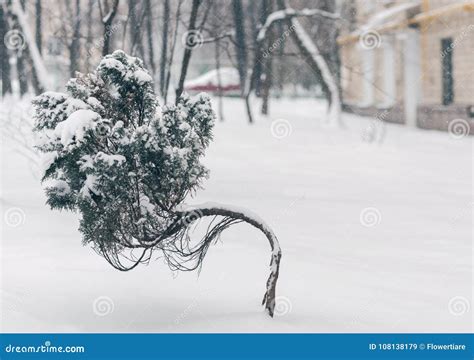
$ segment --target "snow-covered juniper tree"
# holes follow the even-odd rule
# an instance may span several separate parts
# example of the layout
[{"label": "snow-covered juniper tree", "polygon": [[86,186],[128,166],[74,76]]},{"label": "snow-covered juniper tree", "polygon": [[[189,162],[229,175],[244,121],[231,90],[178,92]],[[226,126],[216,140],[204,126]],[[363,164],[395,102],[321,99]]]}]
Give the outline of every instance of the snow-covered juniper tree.
[{"label": "snow-covered juniper tree", "polygon": [[[211,140],[215,115],[207,95],[199,95],[195,100],[183,95],[174,105],[160,107],[154,92],[152,80],[140,59],[129,56],[121,50],[104,57],[95,72],[71,79],[66,86],[67,93],[46,92],[35,99],[35,130],[39,136],[38,149],[45,154],[45,171],[43,179],[48,203],[52,208],[77,211],[81,214],[80,229],[85,244],[89,244],[113,266],[124,272],[149,261],[155,251],[161,251],[172,270],[193,270],[200,267],[210,244],[216,240],[224,229],[239,222],[246,222],[262,231],[269,241],[272,251],[269,276],[263,301],[268,312],[272,317],[275,305],[275,288],[278,277],[281,252],[278,241],[272,230],[255,214],[239,208],[211,203],[191,207],[183,204],[186,198],[193,195],[209,173],[200,160]],[[192,226],[198,219],[208,216],[215,217],[202,238],[191,240]]]}]

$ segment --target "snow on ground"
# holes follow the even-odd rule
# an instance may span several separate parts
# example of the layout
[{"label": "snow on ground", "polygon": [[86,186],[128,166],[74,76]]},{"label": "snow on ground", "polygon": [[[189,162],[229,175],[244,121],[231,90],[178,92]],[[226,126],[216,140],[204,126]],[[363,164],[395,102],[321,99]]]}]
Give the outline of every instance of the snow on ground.
[{"label": "snow on ground", "polygon": [[127,273],[116,271],[90,249],[81,245],[77,214],[48,210],[39,182],[33,176],[27,161],[4,142],[2,152],[2,171],[1,202],[4,216],[1,247],[1,331],[9,332],[470,332],[472,323],[472,138],[454,139],[445,133],[416,130],[397,125],[387,125],[383,143],[364,143],[360,137],[370,120],[344,114],[345,130],[321,127],[319,121],[324,117],[324,104],[311,100],[273,100],[270,118],[258,118],[255,125],[247,126],[244,106],[239,99],[225,99],[225,122],[216,124],[215,139],[205,160],[212,173],[204,188],[189,204],[212,201],[246,207],[257,213],[271,225],[279,238],[283,251],[276,315],[271,320],[260,305],[264,292],[271,251],[263,234],[244,224],[227,229],[219,243],[210,249],[201,272],[172,274],[161,259]]}]

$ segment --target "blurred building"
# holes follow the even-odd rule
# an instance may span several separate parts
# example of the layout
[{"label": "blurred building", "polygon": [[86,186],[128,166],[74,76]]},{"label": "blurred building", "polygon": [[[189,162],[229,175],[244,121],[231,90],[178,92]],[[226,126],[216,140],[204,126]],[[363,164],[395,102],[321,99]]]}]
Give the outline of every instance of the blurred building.
[{"label": "blurred building", "polygon": [[395,0],[375,1],[353,0],[346,3],[344,14],[344,24],[337,42],[340,46],[342,91],[345,110],[360,114],[374,116],[386,121],[400,123],[421,128],[447,130],[451,121],[462,119],[464,124],[474,133],[474,1],[440,0],[427,0],[411,1]]}]

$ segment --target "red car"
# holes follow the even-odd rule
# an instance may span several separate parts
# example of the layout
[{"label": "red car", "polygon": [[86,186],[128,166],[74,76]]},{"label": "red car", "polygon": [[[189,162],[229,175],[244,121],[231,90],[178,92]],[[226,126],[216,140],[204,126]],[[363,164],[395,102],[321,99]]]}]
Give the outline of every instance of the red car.
[{"label": "red car", "polygon": [[[189,93],[207,92],[216,95],[221,91],[224,96],[239,96],[241,91],[238,69],[227,67],[219,68],[219,72],[215,69],[205,73],[194,79],[185,82],[184,87],[185,91]],[[218,73],[220,76],[220,86],[219,88]]]}]

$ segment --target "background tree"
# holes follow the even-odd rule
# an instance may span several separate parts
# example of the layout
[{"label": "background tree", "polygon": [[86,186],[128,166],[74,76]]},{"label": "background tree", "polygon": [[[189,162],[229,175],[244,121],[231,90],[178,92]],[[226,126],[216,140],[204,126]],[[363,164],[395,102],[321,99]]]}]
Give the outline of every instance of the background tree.
[{"label": "background tree", "polygon": [[10,63],[9,61],[10,57],[8,53],[7,43],[8,42],[4,41],[9,30],[9,26],[7,17],[6,2],[2,1],[0,5],[0,39],[3,39],[0,42],[1,64],[2,88],[2,97],[12,93],[11,80],[11,74]]},{"label": "background tree", "polygon": [[41,54],[36,44],[35,37],[32,31],[26,14],[20,1],[18,0],[12,0],[10,8],[12,13],[16,20],[21,31],[21,40],[28,50],[28,56],[32,70],[35,74],[38,81],[37,87],[37,91],[41,92],[50,87],[50,83],[47,71]]},{"label": "background tree", "polygon": [[198,32],[197,23],[198,11],[201,4],[202,0],[193,0],[192,5],[189,22],[186,34],[185,33],[186,38],[185,42],[186,44],[181,64],[181,68],[179,80],[176,90],[176,100],[178,100],[182,94],[189,64],[191,57],[193,48],[197,45],[196,41],[199,41]]},{"label": "background tree", "polygon": [[164,88],[164,93],[163,98],[166,104],[167,100],[168,90],[170,85],[172,68],[176,45],[178,37],[179,26],[181,18],[181,10],[184,0],[179,0],[178,3],[175,15],[174,27],[173,32],[173,37],[172,37],[168,60],[166,68],[166,80]]},{"label": "background tree", "polygon": [[253,118],[249,100],[251,93],[255,89],[260,77],[260,66],[264,51],[263,45],[268,37],[273,26],[280,21],[286,21],[290,30],[291,36],[300,53],[310,65],[313,71],[323,82],[321,85],[328,99],[328,117],[327,124],[334,125],[340,125],[341,103],[339,94],[338,79],[331,71],[327,62],[316,45],[312,40],[308,33],[298,20],[299,17],[323,17],[334,20],[339,20],[339,15],[318,9],[308,9],[296,10],[286,6],[285,0],[279,0],[279,10],[269,15],[265,23],[261,26],[257,36],[257,42],[255,54],[254,65],[245,90],[246,94],[245,97],[248,116],[251,123]]},{"label": "background tree", "polygon": [[[43,24],[42,19],[43,16],[42,11],[42,0],[35,0],[35,39],[39,54],[42,55],[43,49],[43,40],[42,31],[43,33],[42,24]],[[42,89],[36,72],[36,68],[33,66],[31,57],[28,53],[28,57],[31,71],[31,79],[35,94],[37,95],[41,93]]]},{"label": "background tree", "polygon": [[146,27],[147,38],[148,56],[148,62],[152,72],[153,76],[154,76],[156,72],[154,50],[154,41],[153,34],[154,36],[153,25],[153,9],[151,5],[151,0],[145,0],[145,5]]},{"label": "background tree", "polygon": [[130,53],[133,55],[137,55],[144,59],[144,50],[142,38],[143,29],[142,28],[145,14],[142,8],[142,2],[138,2],[133,0],[128,0],[128,18],[130,37]]},{"label": "background tree", "polygon": [[20,97],[24,96],[28,91],[28,74],[26,65],[27,49],[27,45],[23,42],[25,41],[22,32],[21,26],[19,25],[17,15],[13,12],[9,11],[10,20],[12,25],[12,29],[15,34],[18,38],[17,46],[12,47],[12,52],[14,56],[16,67],[16,77],[18,81],[19,89],[19,93]]},{"label": "background tree", "polygon": [[247,51],[246,46],[245,23],[245,19],[244,12],[241,0],[232,0],[232,7],[235,30],[235,44],[237,61],[240,80],[242,90],[245,86],[247,72]]},{"label": "background tree", "polygon": [[36,0],[35,3],[35,35],[36,45],[40,54],[42,54],[42,4],[42,0]]},{"label": "background tree", "polygon": [[113,31],[112,26],[113,21],[116,15],[118,10],[119,0],[110,0],[111,2],[110,4],[108,0],[98,0],[99,7],[101,20],[103,27],[103,43],[102,54],[107,55],[110,51],[110,42]]},{"label": "background tree", "polygon": [[81,50],[81,41],[81,21],[82,23],[81,14],[81,0],[75,0],[75,9],[72,9],[70,1],[66,1],[66,8],[69,16],[72,20],[72,33],[68,45],[70,64],[70,75],[72,78],[79,69],[79,62]]},{"label": "background tree", "polygon": [[164,0],[163,3],[162,31],[161,46],[160,71],[159,79],[160,83],[160,93],[163,98],[165,98],[165,92],[166,76],[165,78],[167,64],[168,48],[168,37],[170,21],[171,21],[170,16],[170,7],[169,0]]},{"label": "background tree", "polygon": [[[261,59],[263,66],[261,86],[261,93],[262,99],[261,114],[267,115],[269,111],[269,106],[270,90],[272,86],[273,76],[273,51],[267,51],[267,56]],[[262,3],[262,23],[264,23],[269,13],[273,12],[273,5],[272,0],[264,0]],[[270,29],[266,40],[266,47],[270,49],[274,44],[275,38],[275,34],[276,26],[275,28]]]}]

